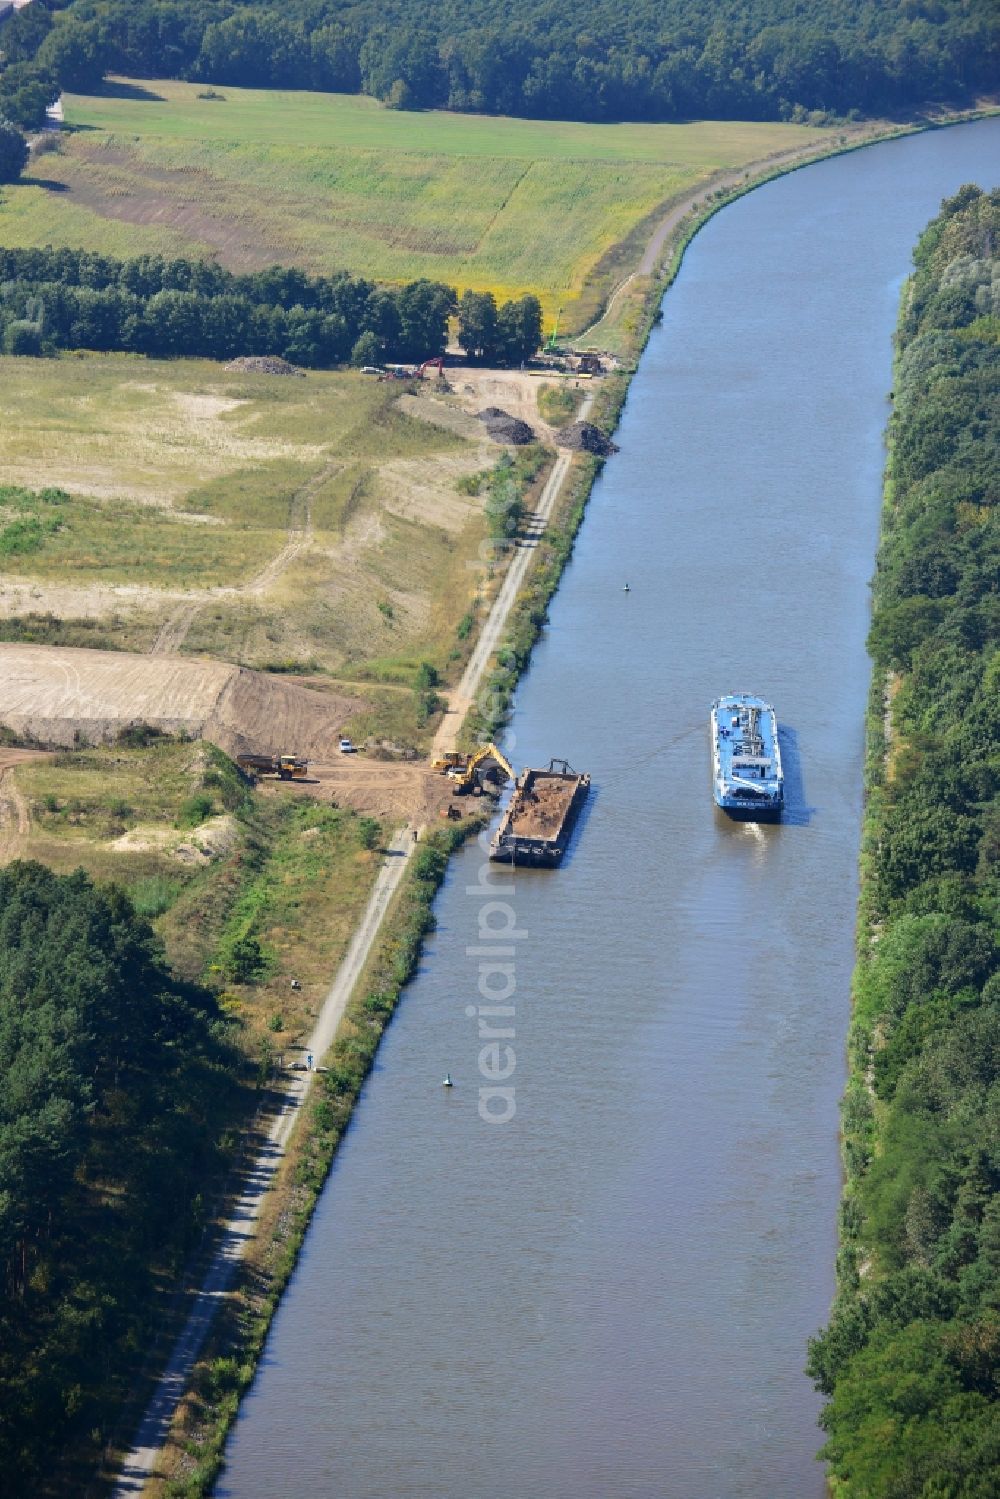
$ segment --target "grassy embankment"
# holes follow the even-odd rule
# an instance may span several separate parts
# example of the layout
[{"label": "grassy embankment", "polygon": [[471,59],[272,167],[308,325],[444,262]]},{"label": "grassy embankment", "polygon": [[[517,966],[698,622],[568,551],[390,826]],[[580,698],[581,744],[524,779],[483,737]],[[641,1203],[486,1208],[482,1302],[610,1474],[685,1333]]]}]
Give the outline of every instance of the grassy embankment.
[{"label": "grassy embankment", "polygon": [[64,97],[67,127],[60,153],[39,156],[25,184],[0,193],[0,243],[70,245],[122,256],[150,253],[216,257],[235,270],[282,262],[325,274],[341,269],[387,282],[429,277],[463,288],[492,289],[501,299],[531,291],[540,296],[548,319],[564,305],[563,328],[585,327],[622,271],[616,251],[661,205],[722,171],[803,145],[821,145],[835,134],[799,125],[737,122],[606,126],[387,110],[367,97],[224,88],[222,100],[198,99],[198,85],[153,80],[127,84],[129,93]]}]

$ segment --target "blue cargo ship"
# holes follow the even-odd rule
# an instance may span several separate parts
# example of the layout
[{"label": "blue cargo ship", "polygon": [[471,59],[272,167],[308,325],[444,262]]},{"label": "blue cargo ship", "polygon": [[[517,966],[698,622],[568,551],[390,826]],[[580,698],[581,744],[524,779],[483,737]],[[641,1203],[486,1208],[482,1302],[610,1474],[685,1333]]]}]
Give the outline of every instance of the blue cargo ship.
[{"label": "blue cargo ship", "polygon": [[772,706],[754,695],[744,693],[722,696],[714,703],[711,712],[714,794],[717,805],[731,815],[756,821],[773,820],[781,816],[784,796],[782,767],[776,717]]}]

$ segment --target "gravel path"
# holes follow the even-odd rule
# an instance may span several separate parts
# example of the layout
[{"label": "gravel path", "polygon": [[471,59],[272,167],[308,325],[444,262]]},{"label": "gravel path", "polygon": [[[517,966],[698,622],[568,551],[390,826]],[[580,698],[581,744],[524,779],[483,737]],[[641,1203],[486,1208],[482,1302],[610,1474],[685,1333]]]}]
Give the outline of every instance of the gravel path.
[{"label": "gravel path", "polygon": [[[468,664],[457,686],[449,696],[448,708],[432,743],[431,758],[435,758],[455,748],[458,735],[468,713],[474,704],[481,681],[493,656],[500,645],[510,611],[515,602],[539,541],[550,518],[571,464],[573,454],[562,451],[557,459],[543,489],[536,511],[524,521],[527,533],[513,556],[496,599],[482,628]],[[588,393],[581,406],[579,414],[581,421],[589,416],[594,400],[594,393]]]}]

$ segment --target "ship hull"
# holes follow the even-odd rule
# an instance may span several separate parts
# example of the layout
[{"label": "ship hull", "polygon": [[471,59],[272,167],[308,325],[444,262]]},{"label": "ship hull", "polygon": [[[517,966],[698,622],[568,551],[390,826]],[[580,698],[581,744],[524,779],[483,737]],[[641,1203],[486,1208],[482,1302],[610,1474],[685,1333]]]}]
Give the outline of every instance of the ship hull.
[{"label": "ship hull", "polygon": [[731,819],[751,822],[776,822],[781,819],[784,803],[784,781],[776,717],[770,704],[749,693],[726,695],[713,704],[710,717],[713,771],[713,794],[716,805]]},{"label": "ship hull", "polygon": [[783,802],[761,803],[751,806],[745,803],[724,802],[715,794],[715,805],[732,820],[750,822],[780,822],[783,812]]}]

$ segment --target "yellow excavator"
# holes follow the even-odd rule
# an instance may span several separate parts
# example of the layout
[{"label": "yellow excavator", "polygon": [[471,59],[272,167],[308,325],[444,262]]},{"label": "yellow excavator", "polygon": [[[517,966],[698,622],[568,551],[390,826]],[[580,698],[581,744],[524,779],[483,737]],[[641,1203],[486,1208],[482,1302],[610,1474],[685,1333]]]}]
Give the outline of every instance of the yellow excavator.
[{"label": "yellow excavator", "polygon": [[458,752],[450,752],[432,761],[431,768],[449,776],[455,783],[455,793],[460,796],[470,792],[481,794],[485,783],[501,784],[506,780],[516,779],[515,771],[508,760],[495,744],[489,743],[479,747],[473,754],[468,755]]}]

